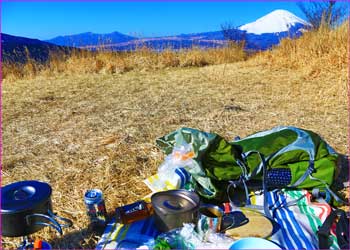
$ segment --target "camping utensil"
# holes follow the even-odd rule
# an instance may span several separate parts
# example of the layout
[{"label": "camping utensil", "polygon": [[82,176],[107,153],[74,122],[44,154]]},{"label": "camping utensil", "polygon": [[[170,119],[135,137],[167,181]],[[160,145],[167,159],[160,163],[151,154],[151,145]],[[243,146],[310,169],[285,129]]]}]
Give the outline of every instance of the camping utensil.
[{"label": "camping utensil", "polygon": [[243,225],[249,222],[249,219],[240,211],[233,211],[229,213],[225,214],[223,210],[219,207],[211,204],[203,204],[199,209],[199,219],[197,223],[197,228],[196,226],[197,231],[202,237],[206,238],[207,234],[211,232],[216,233],[223,232],[229,229],[235,228]]},{"label": "camping utensil", "polygon": [[223,216],[221,227],[221,232],[223,232],[227,230],[242,226],[248,223],[249,221],[249,219],[245,216],[243,212],[239,211],[233,211],[229,213],[228,213]]},{"label": "camping utensil", "polygon": [[[10,184],[1,188],[1,205],[2,227],[2,235],[10,237],[25,236],[36,232],[46,226],[50,226],[62,234],[62,228],[71,226],[73,222],[68,219],[55,215],[52,210],[51,196],[52,190],[49,184],[42,182],[31,180],[33,181],[23,181]],[[60,224],[57,220],[64,222],[64,224]]]},{"label": "camping utensil", "polygon": [[154,211],[155,224],[158,230],[164,232],[169,231],[175,228],[182,227],[184,223],[196,223],[198,218],[198,211],[200,202],[200,198],[195,192],[191,192],[186,190],[170,190],[156,193],[152,195],[151,200]]},{"label": "camping utensil", "polygon": [[197,223],[197,231],[202,237],[206,238],[207,234],[211,232],[212,232],[216,233],[221,231],[221,227],[222,221],[224,215],[224,211],[220,208],[217,206],[209,204],[204,204],[206,205],[202,205],[199,209],[199,219]]}]

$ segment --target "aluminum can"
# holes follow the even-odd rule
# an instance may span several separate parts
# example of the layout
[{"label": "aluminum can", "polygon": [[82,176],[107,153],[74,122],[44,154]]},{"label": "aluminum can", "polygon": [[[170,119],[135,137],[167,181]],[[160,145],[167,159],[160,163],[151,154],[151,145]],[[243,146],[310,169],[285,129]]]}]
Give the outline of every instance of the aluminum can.
[{"label": "aluminum can", "polygon": [[86,191],[86,192],[84,196],[84,200],[87,210],[87,214],[90,219],[91,224],[94,226],[104,226],[106,223],[106,218],[107,216],[105,204],[103,197],[102,191],[98,189],[93,189]]}]

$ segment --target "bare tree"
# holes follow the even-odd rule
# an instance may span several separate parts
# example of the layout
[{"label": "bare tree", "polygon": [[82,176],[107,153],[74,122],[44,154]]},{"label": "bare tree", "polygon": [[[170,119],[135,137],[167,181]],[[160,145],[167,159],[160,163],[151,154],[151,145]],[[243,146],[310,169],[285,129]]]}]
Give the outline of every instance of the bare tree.
[{"label": "bare tree", "polygon": [[317,29],[323,24],[327,25],[329,27],[333,27],[337,26],[343,22],[349,15],[349,6],[347,1],[321,0],[323,1],[319,1],[299,2],[297,4],[298,6],[305,15],[308,21],[312,26],[312,28]]},{"label": "bare tree", "polygon": [[238,29],[238,28],[231,23],[227,22],[228,23],[221,24],[221,29],[224,39],[228,41],[229,46],[232,45],[242,45],[244,46],[246,39],[246,32]]}]

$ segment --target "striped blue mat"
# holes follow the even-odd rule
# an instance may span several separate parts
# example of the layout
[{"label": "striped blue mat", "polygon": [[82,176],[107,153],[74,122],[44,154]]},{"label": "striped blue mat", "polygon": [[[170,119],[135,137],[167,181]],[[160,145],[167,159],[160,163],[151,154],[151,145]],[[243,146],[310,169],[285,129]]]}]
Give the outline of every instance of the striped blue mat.
[{"label": "striped blue mat", "polygon": [[[270,206],[274,220],[280,225],[280,230],[271,236],[271,240],[277,243],[284,249],[318,249],[318,241],[317,234],[318,228],[325,220],[333,209],[324,201],[314,202],[311,199],[311,194],[305,190],[275,190],[268,193],[268,202]],[[124,225],[117,223],[113,220],[108,224],[104,233],[96,248],[101,249],[136,248],[145,245],[155,239],[159,233],[155,228],[153,216],[149,218],[132,223],[128,225]],[[263,195],[254,195],[251,200],[253,205],[263,205]],[[334,232],[331,232],[330,240],[331,244],[330,249],[339,249]],[[234,208],[226,204],[224,207],[226,213]],[[289,206],[286,204],[294,204]]]}]

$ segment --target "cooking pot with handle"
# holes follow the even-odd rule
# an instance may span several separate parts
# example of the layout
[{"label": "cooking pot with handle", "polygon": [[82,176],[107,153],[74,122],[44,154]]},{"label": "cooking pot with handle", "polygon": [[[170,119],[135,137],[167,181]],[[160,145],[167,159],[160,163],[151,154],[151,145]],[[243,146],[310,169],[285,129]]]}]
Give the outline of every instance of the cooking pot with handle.
[{"label": "cooking pot with handle", "polygon": [[[49,184],[33,180],[28,181],[23,181],[10,184],[1,188],[1,205],[2,227],[2,236],[12,237],[25,236],[36,232],[46,226],[50,226],[62,234],[62,228],[72,226],[72,221],[54,214],[52,209],[51,196],[52,190]],[[64,222],[62,224],[58,222],[58,221]]]},{"label": "cooking pot with handle", "polygon": [[170,190],[156,193],[151,196],[151,200],[154,211],[154,217],[155,225],[159,231],[164,232],[170,231],[175,228],[182,227],[184,223],[196,223],[198,219],[198,211],[200,203],[200,198],[195,192],[191,192],[186,190],[178,189],[180,190]]}]

